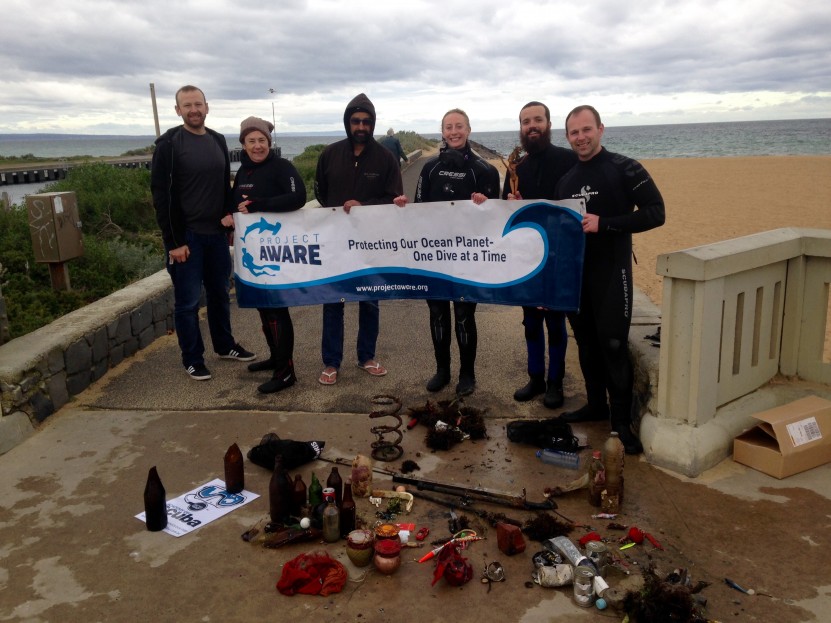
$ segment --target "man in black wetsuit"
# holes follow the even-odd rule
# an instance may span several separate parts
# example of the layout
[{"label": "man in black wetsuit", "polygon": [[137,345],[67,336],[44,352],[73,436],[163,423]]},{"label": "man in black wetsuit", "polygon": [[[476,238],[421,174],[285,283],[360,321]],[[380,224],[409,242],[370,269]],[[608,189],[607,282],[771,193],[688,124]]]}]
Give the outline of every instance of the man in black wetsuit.
[{"label": "man in black wetsuit", "polygon": [[563,413],[560,418],[567,423],[611,420],[612,430],[618,432],[627,454],[638,454],[644,451],[638,437],[632,432],[633,370],[629,355],[628,343],[633,297],[632,268],[632,234],[649,230],[662,225],[665,219],[665,209],[662,197],[652,178],[640,163],[625,156],[608,152],[601,144],[604,128],[598,113],[593,107],[583,105],[572,110],[566,118],[566,136],[579,161],[557,184],[556,193],[560,199],[581,198],[586,199],[586,213],[581,224],[586,237],[580,310],[568,315],[578,346],[580,364],[586,387],[587,404],[575,411]]},{"label": "man in black wetsuit", "polygon": [[[505,199],[554,199],[557,181],[578,161],[574,151],[551,144],[550,109],[542,102],[533,101],[526,104],[519,113],[520,131],[520,140],[526,155],[516,167],[518,186],[516,194],[511,193],[510,179],[507,175],[501,197]],[[556,409],[564,403],[563,383],[567,342],[566,317],[564,312],[523,305],[523,322],[528,354],[527,372],[530,378],[528,383],[514,393],[514,399],[521,402],[528,401],[544,393],[543,403],[547,408]],[[549,369],[546,376],[545,357],[545,326],[548,330]]]}]

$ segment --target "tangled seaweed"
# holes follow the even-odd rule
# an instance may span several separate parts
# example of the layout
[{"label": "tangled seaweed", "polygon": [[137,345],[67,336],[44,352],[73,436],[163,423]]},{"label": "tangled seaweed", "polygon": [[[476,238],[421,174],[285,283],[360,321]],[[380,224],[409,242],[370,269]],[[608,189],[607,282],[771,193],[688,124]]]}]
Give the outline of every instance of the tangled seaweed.
[{"label": "tangled seaweed", "polygon": [[[443,401],[433,402],[428,400],[423,406],[408,408],[411,425],[415,422],[428,428],[428,432],[425,438],[425,442],[428,447],[435,450],[448,450],[465,439],[479,440],[487,438],[487,431],[484,420],[485,410],[466,406],[460,398],[452,401]],[[439,424],[443,422],[446,426]]]},{"label": "tangled seaweed", "polygon": [[560,520],[551,513],[540,513],[535,517],[525,522],[522,531],[528,538],[534,541],[542,542],[558,536],[567,536],[572,530],[572,526]]},{"label": "tangled seaweed", "polygon": [[678,574],[670,574],[664,579],[659,578],[655,570],[654,563],[650,563],[643,573],[644,585],[641,591],[630,593],[625,597],[624,608],[630,618],[641,623],[706,623],[706,617],[696,602],[691,589],[685,581],[679,581]]}]

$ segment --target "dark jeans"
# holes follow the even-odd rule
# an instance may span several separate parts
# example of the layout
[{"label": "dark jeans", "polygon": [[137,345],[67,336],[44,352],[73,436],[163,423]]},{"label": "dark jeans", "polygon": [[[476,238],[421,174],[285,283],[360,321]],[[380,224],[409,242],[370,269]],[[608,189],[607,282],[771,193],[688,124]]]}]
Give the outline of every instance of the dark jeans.
[{"label": "dark jeans", "polygon": [[544,376],[546,371],[545,362],[545,348],[546,344],[544,324],[548,331],[548,345],[549,363],[547,379],[562,384],[564,378],[567,343],[566,318],[565,312],[523,306],[523,323],[525,330],[528,358],[528,376]]},{"label": "dark jeans", "polygon": [[[322,358],[324,366],[339,369],[343,358],[344,328],[344,303],[323,304]],[[359,365],[375,358],[376,343],[379,331],[379,321],[380,313],[378,301],[360,301],[359,306],[359,323],[357,339],[357,356]]]},{"label": "dark jeans", "polygon": [[184,366],[204,364],[204,345],[199,325],[199,306],[203,285],[206,293],[208,323],[214,352],[221,354],[226,353],[236,345],[231,328],[230,317],[229,280],[232,266],[226,234],[203,235],[188,231],[185,238],[191,254],[184,263],[167,264],[167,268],[172,278],[174,294],[174,322]]}]

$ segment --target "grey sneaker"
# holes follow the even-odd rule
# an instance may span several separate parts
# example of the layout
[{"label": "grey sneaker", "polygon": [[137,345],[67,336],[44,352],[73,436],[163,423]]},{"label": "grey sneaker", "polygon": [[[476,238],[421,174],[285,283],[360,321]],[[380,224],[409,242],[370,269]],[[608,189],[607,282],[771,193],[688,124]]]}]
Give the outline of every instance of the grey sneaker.
[{"label": "grey sneaker", "polygon": [[237,342],[226,354],[220,354],[219,357],[223,359],[231,359],[241,361],[251,361],[257,358],[255,354],[246,350],[240,345]]},{"label": "grey sneaker", "polygon": [[210,372],[204,364],[198,364],[196,365],[192,365],[186,368],[186,370],[191,379],[195,380],[200,381],[210,380],[212,377]]}]

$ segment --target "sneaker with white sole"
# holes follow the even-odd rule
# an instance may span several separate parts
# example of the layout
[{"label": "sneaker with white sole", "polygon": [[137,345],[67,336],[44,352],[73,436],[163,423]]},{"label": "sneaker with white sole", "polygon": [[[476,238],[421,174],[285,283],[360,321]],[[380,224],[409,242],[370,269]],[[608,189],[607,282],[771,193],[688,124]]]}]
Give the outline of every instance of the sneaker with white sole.
[{"label": "sneaker with white sole", "polygon": [[257,358],[255,354],[246,350],[242,346],[237,343],[225,354],[220,354],[219,357],[223,359],[231,359],[241,361],[251,361]]},{"label": "sneaker with white sole", "polygon": [[186,371],[190,378],[194,380],[201,381],[210,380],[212,377],[210,372],[204,364],[197,364],[186,367]]}]

